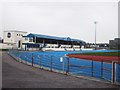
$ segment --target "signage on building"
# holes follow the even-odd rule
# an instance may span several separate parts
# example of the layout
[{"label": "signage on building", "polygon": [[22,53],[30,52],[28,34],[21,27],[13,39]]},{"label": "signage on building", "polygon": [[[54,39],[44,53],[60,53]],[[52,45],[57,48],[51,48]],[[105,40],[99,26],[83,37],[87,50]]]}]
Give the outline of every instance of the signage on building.
[{"label": "signage on building", "polygon": [[9,32],[7,35],[8,39],[9,38],[11,37],[11,33]]}]

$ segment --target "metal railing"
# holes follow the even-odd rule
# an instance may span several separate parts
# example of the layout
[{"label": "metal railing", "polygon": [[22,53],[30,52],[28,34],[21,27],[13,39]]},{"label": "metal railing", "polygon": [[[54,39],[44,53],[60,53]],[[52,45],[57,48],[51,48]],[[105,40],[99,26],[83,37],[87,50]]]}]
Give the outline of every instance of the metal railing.
[{"label": "metal railing", "polygon": [[24,63],[28,65],[29,65],[43,69],[44,69],[56,72],[63,73],[67,75],[85,76],[89,77],[93,77],[95,79],[103,80],[111,82],[113,84],[115,84],[120,85],[120,73],[119,71],[120,67],[120,63],[116,62],[109,63],[105,62],[102,60],[99,62],[95,61],[91,59],[91,60],[78,59],[74,58],[70,58],[66,56],[55,55],[51,54],[42,53],[41,51],[41,53],[29,52],[24,52],[16,50],[10,50],[9,53],[10,55],[20,62]]}]

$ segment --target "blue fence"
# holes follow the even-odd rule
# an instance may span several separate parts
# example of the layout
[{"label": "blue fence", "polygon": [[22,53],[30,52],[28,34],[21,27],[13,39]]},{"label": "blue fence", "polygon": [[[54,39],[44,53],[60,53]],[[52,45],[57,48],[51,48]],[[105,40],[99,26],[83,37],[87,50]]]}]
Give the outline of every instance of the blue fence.
[{"label": "blue fence", "polygon": [[[23,62],[27,64],[41,68],[50,70],[51,71],[55,71],[67,74],[70,74],[78,76],[82,76],[93,77],[98,79],[105,80],[111,82],[115,84],[120,84],[120,63],[116,63],[118,62],[113,63],[99,62],[91,60],[78,59],[74,58],[70,58],[64,55],[69,53],[71,53],[70,54],[75,52],[26,52],[14,50],[10,50],[9,53],[12,57],[16,58],[18,61]],[[92,51],[79,51],[79,53],[83,53],[90,52]],[[102,52],[104,51],[98,50],[99,51],[95,50],[95,51],[93,50],[92,52]],[[111,52],[111,50],[105,50],[104,52]],[[112,52],[116,52],[116,50],[112,50]]]}]

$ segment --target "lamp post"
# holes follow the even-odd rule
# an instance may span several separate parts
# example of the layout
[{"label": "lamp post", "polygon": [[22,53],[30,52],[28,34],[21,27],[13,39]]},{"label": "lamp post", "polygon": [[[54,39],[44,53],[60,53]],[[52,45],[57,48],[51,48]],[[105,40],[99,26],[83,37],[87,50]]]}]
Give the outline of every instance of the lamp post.
[{"label": "lamp post", "polygon": [[96,21],[94,22],[95,26],[95,51],[96,49],[96,35],[97,23],[99,22]]}]

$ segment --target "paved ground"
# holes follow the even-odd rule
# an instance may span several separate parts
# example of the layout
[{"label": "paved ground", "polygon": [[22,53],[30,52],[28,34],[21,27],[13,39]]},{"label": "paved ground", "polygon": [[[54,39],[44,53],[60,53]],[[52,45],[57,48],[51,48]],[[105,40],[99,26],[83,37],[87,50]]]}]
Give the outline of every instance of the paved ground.
[{"label": "paved ground", "polygon": [[80,78],[72,77],[74,76],[69,76],[61,74],[48,71],[43,70],[29,66],[26,65],[22,63],[16,61],[6,53],[3,53],[2,56],[2,71],[3,69],[2,74],[2,82],[3,88],[117,88],[119,87],[108,83],[104,83],[99,81],[88,80]]}]

